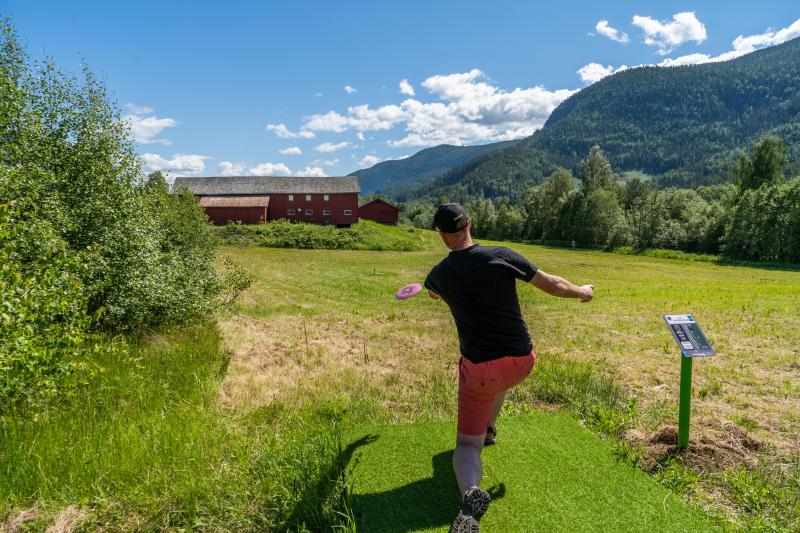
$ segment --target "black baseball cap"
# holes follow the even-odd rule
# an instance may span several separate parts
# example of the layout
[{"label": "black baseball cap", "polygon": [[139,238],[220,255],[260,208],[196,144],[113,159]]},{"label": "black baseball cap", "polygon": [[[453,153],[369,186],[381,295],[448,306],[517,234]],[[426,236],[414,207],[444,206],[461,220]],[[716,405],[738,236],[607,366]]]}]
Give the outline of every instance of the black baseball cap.
[{"label": "black baseball cap", "polygon": [[439,206],[434,216],[434,224],[437,229],[444,233],[456,233],[467,227],[469,216],[464,207],[456,203],[447,203]]}]

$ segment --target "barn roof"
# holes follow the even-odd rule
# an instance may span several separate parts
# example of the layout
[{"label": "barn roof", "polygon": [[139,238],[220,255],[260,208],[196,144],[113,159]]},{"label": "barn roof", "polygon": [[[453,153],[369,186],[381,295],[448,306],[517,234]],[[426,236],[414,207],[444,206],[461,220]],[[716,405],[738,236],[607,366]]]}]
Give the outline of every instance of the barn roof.
[{"label": "barn roof", "polygon": [[202,196],[199,200],[201,207],[268,207],[270,196]]},{"label": "barn roof", "polygon": [[172,187],[173,192],[185,187],[194,194],[199,196],[242,195],[260,195],[276,193],[293,193],[297,194],[310,193],[356,193],[361,192],[357,176],[331,177],[235,176],[225,177],[177,177]]},{"label": "barn roof", "polygon": [[399,208],[386,200],[379,198],[375,198],[361,205],[360,207],[364,207],[371,204],[376,203],[381,203],[393,208],[399,210]]}]

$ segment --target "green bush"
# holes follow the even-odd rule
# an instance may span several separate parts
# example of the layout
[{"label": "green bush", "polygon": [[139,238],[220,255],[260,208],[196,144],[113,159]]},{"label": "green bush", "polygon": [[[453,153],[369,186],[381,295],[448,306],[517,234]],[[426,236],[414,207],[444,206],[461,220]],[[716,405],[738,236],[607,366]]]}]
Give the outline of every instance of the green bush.
[{"label": "green bush", "polygon": [[258,244],[266,247],[308,249],[392,251],[414,251],[424,249],[419,230],[409,227],[401,227],[386,226],[370,221],[361,221],[349,228],[339,228],[329,225],[290,222],[285,220],[278,220],[263,224],[255,225],[229,224],[218,228],[218,235],[228,244]]},{"label": "green bush", "polygon": [[0,203],[16,202],[21,217],[47,224],[69,251],[82,255],[95,267],[78,272],[87,296],[87,310],[90,315],[104,308],[101,320],[110,329],[127,331],[183,320],[210,310],[219,289],[212,267],[214,236],[199,205],[189,196],[172,197],[156,180],[145,181],[125,120],[110,102],[104,86],[85,68],[81,79],[61,71],[48,61],[42,64],[31,61],[19,47],[13,28],[6,21],[0,24],[0,101],[4,102],[0,125]]},{"label": "green bush", "polygon": [[84,255],[71,252],[46,223],[20,220],[18,211],[7,205],[0,205],[0,293],[3,297],[0,312],[0,370],[3,376],[0,380],[0,411],[6,411],[10,406],[34,402],[60,393],[67,394],[88,378],[94,368],[88,363],[101,352],[113,350],[113,345],[101,342],[97,335],[89,332],[97,317],[86,315],[87,299],[81,279],[90,268]]},{"label": "green bush", "polygon": [[[209,313],[217,304],[217,296],[228,289],[216,276],[213,263],[216,237],[203,211],[191,195],[169,195],[163,177],[156,175],[145,180],[126,123],[110,102],[104,86],[86,68],[81,79],[63,72],[50,63],[32,62],[18,46],[16,34],[7,20],[0,23],[0,202],[3,206],[0,279],[3,306],[0,317],[0,367],[3,371],[0,400],[5,405],[23,400],[68,393],[87,376],[96,355],[114,344],[98,336],[96,331],[127,332],[178,322]],[[235,276],[228,276],[228,281],[241,281]]]}]

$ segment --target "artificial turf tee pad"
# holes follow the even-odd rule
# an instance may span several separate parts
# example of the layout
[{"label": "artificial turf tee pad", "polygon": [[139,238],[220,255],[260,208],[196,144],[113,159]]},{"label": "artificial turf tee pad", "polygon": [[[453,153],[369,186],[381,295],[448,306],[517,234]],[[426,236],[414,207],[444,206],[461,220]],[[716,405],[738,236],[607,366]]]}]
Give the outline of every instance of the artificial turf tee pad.
[{"label": "artificial turf tee pad", "polygon": [[[481,485],[493,494],[493,503],[481,523],[484,532],[625,531],[712,531],[712,527],[700,514],[638,469],[618,460],[605,442],[580,425],[574,418],[562,413],[543,413],[519,416],[503,416],[498,421],[498,444],[483,451],[484,477]],[[446,531],[458,510],[460,498],[451,464],[455,422],[425,422],[416,424],[363,427],[350,434],[352,504],[359,531],[370,532]]]}]

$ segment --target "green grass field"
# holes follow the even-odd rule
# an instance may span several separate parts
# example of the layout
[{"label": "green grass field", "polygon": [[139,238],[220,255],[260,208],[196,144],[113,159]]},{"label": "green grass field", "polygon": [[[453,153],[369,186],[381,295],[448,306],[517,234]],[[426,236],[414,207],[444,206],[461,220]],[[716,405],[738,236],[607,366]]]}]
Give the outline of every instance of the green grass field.
[{"label": "green grass field", "polygon": [[[458,344],[447,306],[421,295],[401,303],[392,297],[398,286],[421,280],[446,251],[434,233],[394,228],[386,235],[420,242],[422,250],[409,252],[301,250],[247,246],[222,246],[219,255],[251,271],[255,280],[233,308],[221,311],[215,320],[117,341],[126,346],[83,389],[34,417],[7,412],[0,416],[0,531],[94,531],[374,531],[375,512],[395,493],[410,499],[416,512],[410,519],[417,531],[445,529],[456,500],[447,454],[453,443]],[[725,530],[790,531],[800,528],[800,347],[800,276],[798,272],[534,246],[513,245],[540,268],[596,287],[596,300],[588,304],[551,298],[529,286],[518,285],[522,306],[540,355],[532,376],[510,394],[499,422],[500,444],[486,451],[487,483],[506,485],[486,519],[486,531],[623,530],[626,523],[651,531],[701,530],[711,525]],[[661,314],[693,311],[720,355],[696,362],[691,452],[676,456],[669,451],[669,428],[676,424],[679,359]],[[368,432],[380,438],[349,453],[348,446]],[[369,227],[370,239],[382,246],[381,228]]]},{"label": "green grass field", "polygon": [[[725,431],[723,421],[733,421],[784,451],[798,451],[800,383],[800,273],[564,249],[520,245],[514,247],[543,270],[565,276],[577,283],[594,283],[596,299],[588,305],[550,297],[529,286],[518,285],[522,308],[542,360],[553,358],[590,362],[639,394],[654,423],[673,420],[679,374],[679,353],[662,320],[663,313],[694,312],[719,355],[695,364],[694,423],[699,432]],[[407,301],[394,301],[394,290],[411,281],[422,281],[430,267],[445,255],[445,249],[430,232],[428,250],[408,253],[269,249],[225,247],[221,253],[255,274],[255,285],[243,295],[237,312],[224,317],[221,323],[227,344],[237,356],[232,373],[259,364],[281,369],[272,376],[255,377],[250,373],[228,383],[233,388],[252,385],[243,401],[257,401],[280,390],[283,400],[312,393],[339,394],[378,399],[376,409],[391,421],[410,421],[421,415],[454,413],[450,395],[459,346],[447,307],[422,295]]]},{"label": "green grass field", "polygon": [[[586,305],[550,297],[529,286],[518,285],[521,304],[540,357],[532,377],[510,395],[505,414],[530,412],[553,405],[566,407],[599,433],[610,437],[608,453],[635,463],[643,455],[661,482],[718,517],[731,517],[744,524],[764,516],[767,524],[796,524],[798,513],[779,504],[797,481],[798,472],[780,470],[776,464],[797,464],[800,409],[800,273],[775,269],[723,266],[709,263],[525,245],[512,245],[541,269],[596,286],[595,300]],[[246,408],[277,403],[295,407],[331,400],[344,408],[351,423],[402,423],[455,418],[455,383],[458,344],[447,306],[422,295],[404,302],[393,300],[395,289],[411,281],[422,281],[430,268],[447,253],[435,234],[426,231],[427,249],[410,253],[266,249],[254,247],[222,247],[222,254],[254,273],[257,282],[243,296],[236,311],[223,316],[220,325],[233,359],[223,390],[225,402]],[[691,469],[675,464],[663,439],[649,444],[654,431],[676,424],[680,356],[662,320],[663,313],[694,312],[719,355],[695,364],[691,454],[683,458]],[[778,487],[756,505],[746,504],[748,488],[733,489],[723,473],[742,464],[761,469],[759,475]]]}]

